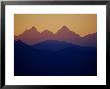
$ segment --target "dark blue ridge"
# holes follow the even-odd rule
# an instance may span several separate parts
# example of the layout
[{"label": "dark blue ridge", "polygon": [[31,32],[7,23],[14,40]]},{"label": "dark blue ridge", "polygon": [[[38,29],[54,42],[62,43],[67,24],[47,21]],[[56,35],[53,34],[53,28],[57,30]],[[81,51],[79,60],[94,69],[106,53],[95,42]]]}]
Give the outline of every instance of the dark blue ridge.
[{"label": "dark blue ridge", "polygon": [[92,47],[83,47],[68,43],[54,40],[49,40],[42,42],[38,44],[36,44],[31,46],[27,45],[21,41],[15,41],[14,44],[14,75],[17,76],[96,76],[97,74],[97,49]]},{"label": "dark blue ridge", "polygon": [[52,40],[48,40],[34,45],[32,46],[35,48],[45,50],[55,51],[59,51],[70,46],[73,46],[73,44],[68,43],[60,41]]}]

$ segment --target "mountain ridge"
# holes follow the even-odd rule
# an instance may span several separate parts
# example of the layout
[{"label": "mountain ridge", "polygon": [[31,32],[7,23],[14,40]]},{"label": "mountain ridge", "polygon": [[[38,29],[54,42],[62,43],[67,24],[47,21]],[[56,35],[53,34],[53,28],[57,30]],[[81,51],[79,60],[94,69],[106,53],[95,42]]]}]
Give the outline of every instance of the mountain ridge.
[{"label": "mountain ridge", "polygon": [[31,45],[36,44],[42,42],[46,40],[53,40],[64,41],[70,43],[77,44],[75,45],[88,46],[95,46],[96,48],[97,44],[97,33],[95,33],[89,34],[83,37],[82,37],[78,34],[74,32],[71,31],[68,27],[64,25],[65,26],[63,26],[55,33],[52,32],[47,29],[40,33],[37,29],[37,28],[33,26],[29,29],[25,31],[21,34],[17,36],[15,36],[15,40],[20,40],[27,44]]},{"label": "mountain ridge", "polygon": [[[88,47],[82,47],[75,45],[71,44],[67,44],[70,46],[67,46],[66,42],[54,41],[55,40],[43,42],[42,44],[36,46],[36,48],[35,48],[32,46],[28,46],[24,43],[23,42],[18,40],[19,41],[15,41],[14,50],[14,75],[17,76],[96,76],[97,74],[97,50],[96,48]],[[48,46],[50,44],[52,44],[52,46],[54,45],[55,47]],[[45,51],[46,46],[43,45],[47,45],[47,51],[46,49]],[[54,49],[60,49],[58,50],[52,50]],[[44,47],[45,47],[45,48],[41,48]],[[58,46],[55,46],[56,45]]]}]

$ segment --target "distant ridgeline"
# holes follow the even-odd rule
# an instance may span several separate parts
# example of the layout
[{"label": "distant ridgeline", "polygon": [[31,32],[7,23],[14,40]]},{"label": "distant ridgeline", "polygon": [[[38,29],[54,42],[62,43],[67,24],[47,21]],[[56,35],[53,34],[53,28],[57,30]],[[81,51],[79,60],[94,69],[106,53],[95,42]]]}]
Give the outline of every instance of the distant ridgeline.
[{"label": "distant ridgeline", "polygon": [[43,31],[42,33],[38,32],[36,28],[34,27],[33,27],[30,29],[25,31],[25,32],[18,36],[15,36],[14,49],[14,75],[17,76],[96,76],[97,74],[97,33],[86,35],[88,36],[81,37],[77,34],[71,31],[65,26],[64,26],[60,29],[54,34],[51,32],[47,30]]},{"label": "distant ridgeline", "polygon": [[25,30],[23,33],[18,36],[15,36],[15,40],[20,40],[25,43],[29,45],[37,44],[38,43],[48,40],[53,40],[62,41],[78,45],[83,46],[91,46],[96,47],[97,45],[97,33],[89,34],[83,37],[82,37],[74,32],[70,31],[68,27],[66,26],[64,26],[60,29],[54,34],[48,30],[43,31],[42,33],[38,32],[36,28],[34,27],[30,28],[29,30]]}]

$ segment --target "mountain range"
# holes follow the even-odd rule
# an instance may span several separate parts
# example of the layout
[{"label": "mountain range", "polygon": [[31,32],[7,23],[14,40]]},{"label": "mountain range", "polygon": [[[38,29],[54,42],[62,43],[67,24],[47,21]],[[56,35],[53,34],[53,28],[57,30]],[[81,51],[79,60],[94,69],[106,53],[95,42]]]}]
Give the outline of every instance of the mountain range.
[{"label": "mountain range", "polygon": [[89,34],[83,37],[82,37],[74,32],[73,32],[66,26],[61,27],[56,33],[53,33],[51,32],[47,29],[40,33],[34,26],[33,27],[27,30],[26,30],[21,34],[17,36],[15,36],[14,45],[14,76],[96,76],[97,74],[97,33]]},{"label": "mountain range", "polygon": [[34,27],[29,28],[31,29],[26,30],[21,34],[17,36],[15,36],[15,40],[18,41],[16,40],[20,40],[25,43],[29,45],[33,45],[39,43],[40,43],[47,40],[52,40],[63,41],[69,43],[75,44],[81,46],[88,46],[97,47],[97,33],[89,34],[83,37],[82,37],[74,32],[73,32],[66,26],[62,26],[55,34],[51,32],[47,29],[40,33],[37,29],[37,28],[33,26]]},{"label": "mountain range", "polygon": [[96,76],[97,74],[97,49],[94,47],[84,47],[76,45],[70,43],[62,42],[64,41],[50,40],[44,41],[40,43],[32,45],[31,46],[26,44],[19,40],[18,40],[14,42],[14,75],[17,76]]}]

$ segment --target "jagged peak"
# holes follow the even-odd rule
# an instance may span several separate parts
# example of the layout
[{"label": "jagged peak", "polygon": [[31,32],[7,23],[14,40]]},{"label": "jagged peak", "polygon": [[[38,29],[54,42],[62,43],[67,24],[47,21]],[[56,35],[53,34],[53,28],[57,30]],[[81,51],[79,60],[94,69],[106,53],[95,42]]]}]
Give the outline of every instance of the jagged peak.
[{"label": "jagged peak", "polygon": [[57,33],[60,32],[73,32],[71,31],[70,30],[66,25],[62,26],[57,32]]},{"label": "jagged peak", "polygon": [[64,25],[59,29],[65,29],[69,30],[69,28],[65,25]]},{"label": "jagged peak", "polygon": [[31,33],[29,32],[34,33],[40,33],[40,32],[36,30],[38,29],[34,26],[33,26],[30,28],[25,30],[24,33]]},{"label": "jagged peak", "polygon": [[72,31],[65,25],[61,27],[56,33],[56,34],[59,33],[65,33],[63,32],[68,33],[69,33],[79,36],[81,36],[76,33]]},{"label": "jagged peak", "polygon": [[34,25],[33,27],[32,25],[31,30],[37,30],[37,29]]},{"label": "jagged peak", "polygon": [[63,25],[62,28],[66,28],[69,29],[66,25]]},{"label": "jagged peak", "polygon": [[46,33],[53,34],[53,32],[52,32],[47,29],[43,31],[42,34]]}]

